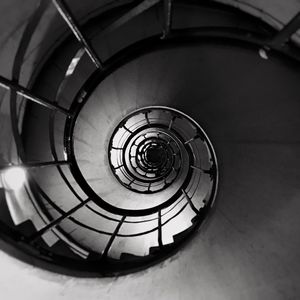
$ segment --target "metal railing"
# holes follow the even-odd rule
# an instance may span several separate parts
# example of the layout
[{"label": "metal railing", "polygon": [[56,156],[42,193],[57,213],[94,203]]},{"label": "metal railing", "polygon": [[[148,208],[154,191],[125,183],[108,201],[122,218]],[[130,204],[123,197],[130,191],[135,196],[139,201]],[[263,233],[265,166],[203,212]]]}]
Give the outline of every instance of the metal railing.
[{"label": "metal railing", "polygon": [[[84,85],[81,92],[68,109],[62,106],[56,101],[52,101],[34,94],[31,90],[20,85],[15,77],[11,80],[0,76],[0,86],[11,91],[11,122],[20,162],[0,166],[1,173],[15,166],[25,168],[29,175],[27,187],[33,194],[45,215],[43,227],[31,234],[20,238],[23,244],[35,248],[41,249],[40,238],[50,230],[58,236],[66,236],[71,242],[65,241],[70,248],[75,244],[93,258],[95,253],[73,239],[59,226],[66,220],[97,234],[109,236],[108,243],[96,253],[98,260],[107,262],[103,264],[107,269],[107,273],[134,268],[144,265],[139,258],[122,267],[109,267],[109,252],[116,238],[128,238],[146,235],[157,231],[157,244],[160,251],[154,256],[150,253],[147,261],[158,261],[177,246],[176,240],[171,246],[164,243],[163,228],[180,214],[189,206],[195,214],[192,225],[186,232],[186,236],[204,221],[215,199],[218,181],[218,167],[215,153],[208,138],[200,126],[192,119],[176,110],[164,107],[148,107],[134,112],[121,121],[111,137],[108,152],[111,169],[120,184],[133,192],[149,194],[157,193],[172,186],[182,174],[181,168],[185,170],[185,178],[172,196],[160,205],[148,209],[134,210],[119,208],[108,203],[93,190],[80,171],[73,149],[75,123],[82,108],[88,100],[88,88]],[[85,52],[94,65],[95,71],[89,80],[98,84],[121,65],[142,53],[159,48],[173,47],[180,43],[197,41],[201,39],[211,38],[241,41],[272,51],[279,51],[299,61],[298,53],[289,43],[289,38],[299,27],[299,15],[277,34],[273,37],[266,38],[237,29],[219,28],[210,28],[176,29],[172,27],[173,12],[176,7],[172,0],[145,0],[130,8],[102,30],[102,34],[112,32],[129,21],[153,7],[162,4],[163,18],[162,32],[156,36],[137,42],[124,49],[106,61],[102,60],[93,46],[93,42],[87,38],[78,22],[74,18],[70,7],[62,0],[52,0],[54,5],[78,41],[81,47],[77,59],[81,60]],[[49,118],[49,137],[53,161],[36,162],[27,161],[18,124],[19,120],[16,111],[16,94],[51,111]],[[51,199],[39,184],[38,180],[31,175],[33,169],[55,167],[66,185],[79,203],[68,210],[64,210]],[[93,227],[77,219],[74,215],[84,208],[115,225],[114,230],[108,231]],[[59,113],[65,117],[65,128],[63,135],[66,160],[60,160],[56,149],[55,116]],[[210,177],[211,183],[208,199],[201,199],[203,206],[195,205],[193,197],[200,184],[199,174]],[[155,226],[139,232],[125,234],[120,231],[124,224],[141,224],[155,221]],[[211,168],[203,168],[199,163],[199,151],[194,145],[195,141],[205,145],[210,161]],[[176,125],[176,119],[184,119],[196,133],[188,138],[189,133],[180,133]],[[68,167],[77,183],[85,194],[85,198],[79,195],[71,183],[63,168]],[[28,30],[32,30],[41,16],[42,11],[46,6],[42,0],[39,14],[32,19]],[[167,118],[154,117],[150,114],[158,110],[169,115]],[[55,218],[45,207],[45,203],[61,216]],[[135,117],[138,121],[128,126],[127,120]],[[102,210],[98,211],[91,203],[96,203]],[[28,41],[23,41],[22,47],[27,47]],[[52,258],[54,253],[47,252]],[[72,72],[77,72],[75,66]]]}]

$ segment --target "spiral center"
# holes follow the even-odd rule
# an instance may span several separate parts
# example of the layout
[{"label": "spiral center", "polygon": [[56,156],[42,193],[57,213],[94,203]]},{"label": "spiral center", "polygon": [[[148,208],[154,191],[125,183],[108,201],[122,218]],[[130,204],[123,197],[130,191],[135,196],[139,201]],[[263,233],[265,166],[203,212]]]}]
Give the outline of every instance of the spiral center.
[{"label": "spiral center", "polygon": [[145,156],[147,161],[151,164],[159,164],[163,162],[166,158],[166,155],[165,150],[158,146],[154,146],[146,150],[146,152]]},{"label": "spiral center", "polygon": [[183,184],[188,184],[192,173],[190,169],[199,162],[201,158],[197,156],[201,147],[206,147],[203,143],[205,136],[200,126],[186,115],[177,110],[166,107],[157,107],[153,106],[136,110],[128,115],[120,122],[111,135],[108,152],[109,156],[108,159],[112,171],[116,179],[124,186],[133,192],[144,193],[149,194],[163,191],[172,185],[171,190],[181,192]]}]

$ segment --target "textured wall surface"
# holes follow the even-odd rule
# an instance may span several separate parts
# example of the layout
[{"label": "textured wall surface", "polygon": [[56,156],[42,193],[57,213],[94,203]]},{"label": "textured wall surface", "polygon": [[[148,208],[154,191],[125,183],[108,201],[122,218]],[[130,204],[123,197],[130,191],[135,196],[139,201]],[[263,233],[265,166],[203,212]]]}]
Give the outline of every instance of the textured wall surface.
[{"label": "textured wall surface", "polygon": [[[277,108],[268,101],[260,106],[261,115],[256,113],[257,106],[249,104],[246,111],[242,112],[243,106],[238,104],[244,92],[243,88],[254,86],[257,82],[242,81],[231,102],[229,94],[225,95],[224,102],[219,103],[219,111],[226,111],[229,100],[233,110],[236,106],[235,117],[226,116],[221,133],[212,131],[222,163],[222,179],[220,189],[222,193],[219,198],[216,211],[201,232],[181,251],[163,263],[142,272],[117,278],[95,279],[79,279],[55,274],[27,265],[0,251],[0,278],[1,300],[68,299],[77,300],[82,299],[161,299],[165,300],[190,299],[214,300],[219,299],[300,299],[300,220],[299,216],[300,206],[300,144],[299,125],[300,105],[296,95],[300,94],[296,84],[299,70],[289,73],[284,66],[273,67],[268,65],[263,67],[268,72],[277,74],[277,81],[281,80],[290,93],[280,96],[280,86],[276,86],[279,101],[284,104]],[[5,17],[0,18],[0,55],[1,75],[10,77],[11,63],[26,20],[35,7],[37,1],[3,0],[0,3],[0,14]],[[300,0],[229,1],[223,0],[219,2],[228,3],[260,17],[277,28],[291,19],[300,8]],[[226,140],[226,135],[234,129],[241,113],[245,114],[246,122],[241,125],[242,130],[233,131],[237,140]],[[265,80],[253,71],[267,99],[269,90],[274,88],[271,81]],[[28,75],[34,61],[34,54],[41,46],[36,36],[36,47],[28,56]],[[220,82],[218,89],[228,91]],[[44,31],[41,27],[40,36],[48,29],[46,24]],[[270,106],[273,118],[267,115]],[[63,22],[57,24],[58,32]],[[5,95],[0,90],[0,99]],[[235,75],[237,81],[239,77],[238,71]],[[204,110],[210,110],[208,103]],[[245,97],[250,103],[251,97]],[[214,118],[220,118],[217,112]]]}]

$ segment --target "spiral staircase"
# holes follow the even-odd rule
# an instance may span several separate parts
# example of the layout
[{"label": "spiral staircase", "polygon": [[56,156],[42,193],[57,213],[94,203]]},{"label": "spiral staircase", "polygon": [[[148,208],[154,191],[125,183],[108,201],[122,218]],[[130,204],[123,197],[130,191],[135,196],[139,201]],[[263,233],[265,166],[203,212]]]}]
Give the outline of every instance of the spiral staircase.
[{"label": "spiral staircase", "polygon": [[[300,123],[299,80],[299,41],[300,13],[283,24],[269,14],[267,22],[233,7],[214,1],[183,1],[161,0],[89,2],[58,0],[38,2],[26,23],[12,59],[10,75],[0,76],[0,84],[3,93],[0,102],[1,124],[0,171],[0,226],[1,248],[9,254],[34,265],[54,272],[79,277],[119,276],[146,269],[178,253],[185,257],[199,235],[201,245],[189,260],[206,261],[211,254],[211,264],[240,266],[244,260],[248,270],[252,264],[260,277],[263,273],[273,285],[273,270],[280,278],[287,275],[286,287],[291,285],[290,300],[298,293],[295,284],[300,266],[298,229],[299,193],[299,127]],[[273,266],[266,272],[268,262],[278,262],[277,274]],[[214,290],[210,299],[223,299]],[[276,293],[273,299],[285,299],[284,294]],[[245,298],[252,293],[246,289]]]}]

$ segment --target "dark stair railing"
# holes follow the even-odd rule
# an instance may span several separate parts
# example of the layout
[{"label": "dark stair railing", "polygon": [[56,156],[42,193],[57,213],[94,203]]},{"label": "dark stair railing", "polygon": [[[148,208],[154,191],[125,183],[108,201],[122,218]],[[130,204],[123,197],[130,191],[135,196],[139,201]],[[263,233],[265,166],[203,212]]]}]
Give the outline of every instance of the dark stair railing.
[{"label": "dark stair railing", "polygon": [[[23,168],[29,175],[26,190],[31,189],[40,206],[45,206],[45,202],[61,216],[55,218],[43,207],[46,217],[45,226],[28,235],[24,235],[17,228],[12,228],[0,221],[1,238],[21,251],[40,261],[42,266],[61,272],[74,272],[78,274],[86,273],[90,275],[106,275],[121,274],[140,269],[159,261],[173,253],[201,224],[207,216],[216,196],[218,177],[218,165],[213,148],[207,137],[199,126],[195,135],[186,140],[179,138],[181,145],[176,148],[170,146],[176,120],[183,117],[179,112],[166,108],[159,108],[172,113],[167,122],[151,120],[151,111],[159,109],[155,107],[149,107],[134,113],[144,115],[143,126],[126,127],[126,120],[121,121],[115,132],[124,128],[129,138],[137,132],[144,130],[144,143],[134,159],[137,167],[133,166],[132,157],[125,158],[124,154],[126,145],[115,145],[114,134],[111,139],[108,155],[120,156],[121,164],[116,165],[110,160],[110,166],[118,181],[131,191],[142,193],[154,193],[165,189],[177,179],[182,162],[180,151],[186,150],[190,156],[186,179],[171,199],[160,206],[148,210],[134,211],[117,208],[107,203],[92,191],[80,172],[72,148],[74,125],[81,109],[88,99],[85,88],[68,109],[58,103],[37,95],[28,88],[21,86],[18,82],[21,65],[13,67],[15,72],[12,81],[0,75],[0,87],[11,91],[11,118],[13,131],[20,163],[10,163],[0,166],[0,171],[3,175],[12,168]],[[181,43],[210,38],[240,41],[254,45],[265,52],[264,58],[267,58],[267,52],[280,52],[298,61],[300,57],[298,49],[290,42],[290,37],[300,28],[300,18],[298,13],[280,32],[263,36],[234,28],[173,28],[173,16],[177,1],[168,0],[145,0],[133,5],[129,5],[125,12],[101,30],[100,35],[108,34],[151,8],[162,4],[163,28],[159,35],[131,45],[106,61],[102,61],[93,45],[92,40],[87,37],[81,26],[75,19],[71,9],[63,0],[53,0],[52,2],[94,65],[96,71],[92,76],[92,80],[99,78],[98,83],[120,66],[136,56],[154,49],[174,46]],[[27,161],[18,129],[18,118],[16,112],[16,95],[52,111],[49,120],[49,130],[50,144],[53,161],[35,162]],[[80,203],[66,211],[59,207],[43,190],[31,174],[34,170],[46,167],[56,167],[64,182]],[[121,237],[127,238],[145,235],[157,231],[157,247],[152,247],[146,257],[139,257],[126,253],[122,253],[120,260],[111,259],[109,252],[116,238]],[[109,236],[108,242],[103,249],[96,253],[87,249],[69,236],[60,226],[67,219],[77,225],[99,234]],[[72,242],[88,252],[88,258],[74,260],[55,253],[55,248],[46,250],[41,236],[52,230],[56,236],[67,236]],[[181,214],[189,206],[194,213],[190,227],[175,235],[173,244],[163,244],[163,227]],[[74,214],[84,208],[88,209],[105,220],[116,223],[115,229],[111,232],[94,228],[78,220]],[[67,160],[59,160],[55,144],[54,126],[56,113],[64,114],[66,122],[64,136],[65,156]],[[199,173],[209,176],[212,183],[209,199],[203,199],[203,206],[199,208],[195,206],[193,196],[200,183],[194,177]],[[34,30],[47,6],[46,1],[41,1],[39,8],[30,21],[21,42],[22,48],[15,60],[20,63],[30,40],[29,36]],[[192,159],[198,155],[192,145],[197,139],[206,144],[211,158],[210,168],[202,168]],[[148,230],[132,234],[125,234],[120,231],[124,224],[142,224],[151,221],[157,221],[156,226]],[[70,169],[78,184],[89,197],[83,198],[76,192],[62,168],[65,164]],[[152,126],[157,133],[161,129],[162,138],[155,138],[150,134]],[[93,202],[111,214],[101,213],[92,206]],[[152,183],[162,181],[158,190],[152,190]],[[131,220],[140,216],[149,217],[142,220]],[[169,174],[175,174],[173,179],[167,182]],[[192,186],[188,186],[192,180],[196,181]],[[116,171],[121,172],[123,177],[118,176]],[[134,117],[131,113],[127,118]],[[134,183],[139,189],[133,188]]]}]

